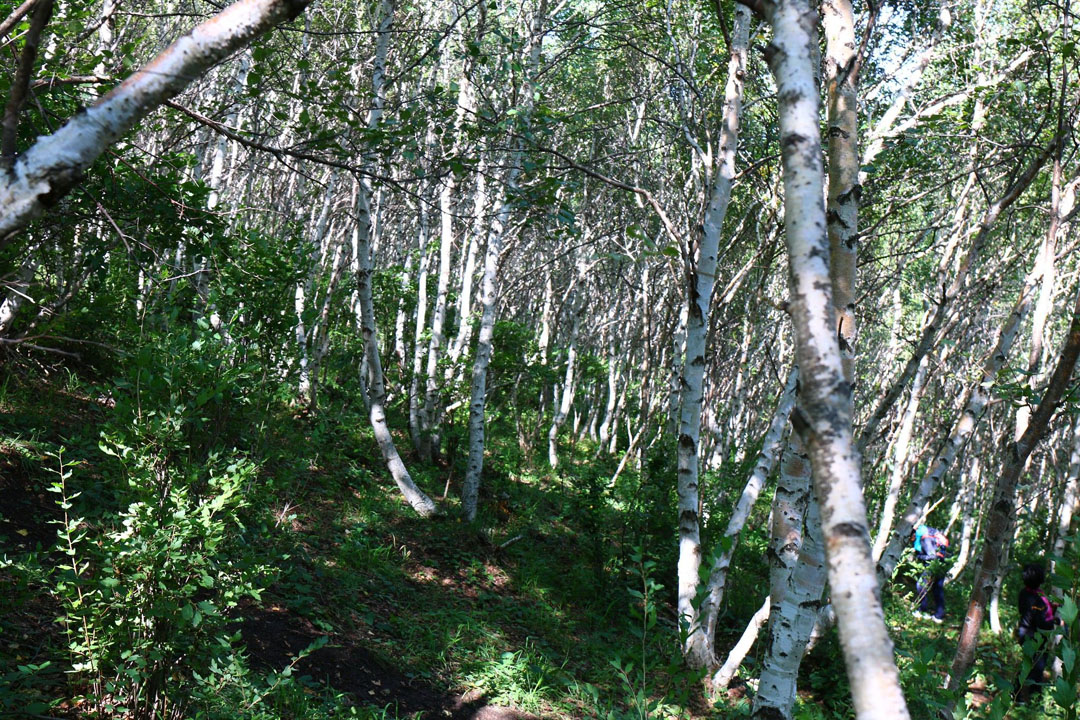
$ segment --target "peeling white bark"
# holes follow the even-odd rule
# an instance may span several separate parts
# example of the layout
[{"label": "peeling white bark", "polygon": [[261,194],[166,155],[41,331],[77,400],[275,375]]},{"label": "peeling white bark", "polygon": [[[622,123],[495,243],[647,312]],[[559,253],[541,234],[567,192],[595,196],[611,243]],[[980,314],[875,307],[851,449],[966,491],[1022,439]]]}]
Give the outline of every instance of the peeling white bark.
[{"label": "peeling white bark", "polygon": [[5,240],[55,203],[79,181],[83,174],[100,155],[151,111],[183,90],[191,82],[233,52],[269,30],[278,23],[294,18],[306,8],[311,0],[240,0],[177,40],[150,63],[126,79],[93,106],[72,118],[57,132],[40,138],[25,152],[17,158],[14,167],[0,179],[0,241]]},{"label": "peeling white bark", "polygon": [[678,530],[679,534],[678,585],[678,614],[690,629],[684,651],[691,666],[704,667],[713,663],[712,643],[698,610],[693,607],[693,601],[701,581],[698,572],[701,562],[699,507],[699,449],[705,369],[705,344],[717,266],[717,257],[723,225],[730,202],[735,169],[749,33],[750,13],[748,8],[737,4],[721,123],[720,145],[712,185],[703,219],[698,254],[691,271],[687,288],[685,350],[685,363],[682,370],[678,442]]},{"label": "peeling white bark", "polygon": [[800,413],[796,426],[807,438],[828,561],[828,575],[857,718],[909,718],[886,628],[871,556],[865,506],[861,492],[860,459],[852,444],[850,384],[845,378],[832,303],[829,258],[822,181],[823,170],[819,123],[818,87],[814,76],[817,41],[817,16],[805,0],[783,0],[763,6],[773,29],[773,40],[765,53],[777,84],[785,200],[785,227],[789,261],[789,292],[800,376]]}]

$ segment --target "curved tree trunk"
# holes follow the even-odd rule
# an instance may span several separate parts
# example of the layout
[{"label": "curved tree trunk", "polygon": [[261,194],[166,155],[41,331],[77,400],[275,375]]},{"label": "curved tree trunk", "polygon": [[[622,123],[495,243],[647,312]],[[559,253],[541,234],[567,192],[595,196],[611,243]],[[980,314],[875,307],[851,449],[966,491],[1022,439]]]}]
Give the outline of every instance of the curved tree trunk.
[{"label": "curved tree trunk", "polygon": [[[356,181],[356,223],[354,229],[354,255],[357,265],[357,293],[365,352],[367,393],[369,416],[380,451],[399,489],[416,512],[425,517],[436,514],[437,508],[433,501],[416,486],[400,458],[387,424],[385,409],[386,393],[378,344],[378,336],[372,296],[371,279],[371,246],[372,232],[371,189],[368,178]],[[368,128],[375,128],[381,119],[384,100],[385,67],[395,10],[392,0],[381,0],[382,18],[378,27],[372,84],[374,99],[368,115]],[[364,157],[365,165],[371,165],[371,158]]]},{"label": "curved tree trunk", "polygon": [[[792,367],[769,429],[765,436],[754,470],[733,510],[721,541],[722,549],[713,564],[707,584],[707,592],[699,611],[706,638],[711,645],[714,639],[716,622],[725,587],[728,569],[737,546],[739,536],[767,479],[771,474],[780,451],[783,432],[787,425],[794,405],[798,380],[798,367]],[[715,658],[715,648],[711,648],[711,653]]]},{"label": "curved tree trunk", "polygon": [[678,437],[678,524],[679,540],[678,581],[678,614],[689,627],[684,653],[691,667],[706,667],[714,662],[711,638],[693,602],[701,581],[698,574],[701,562],[698,477],[699,473],[699,446],[705,363],[705,344],[709,323],[709,312],[715,281],[719,243],[731,196],[735,165],[749,34],[750,14],[748,8],[737,5],[723,109],[720,145],[710,196],[703,220],[698,254],[688,280],[686,343]]},{"label": "curved tree trunk", "polygon": [[70,190],[99,156],[152,110],[179,93],[189,84],[223,59],[280,23],[294,18],[304,11],[310,0],[240,0],[178,39],[146,66],[130,76],[86,111],[76,115],[54,134],[40,138],[16,159],[13,167],[0,172],[0,245]]},{"label": "curved tree trunk", "polygon": [[790,311],[795,332],[798,364],[800,369],[800,410],[795,418],[795,429],[807,438],[828,561],[828,574],[857,718],[908,718],[883,614],[870,549],[866,512],[861,492],[860,461],[853,444],[851,424],[851,386],[844,374],[844,365],[836,334],[837,323],[833,308],[823,196],[818,94],[815,76],[816,14],[804,0],[782,0],[761,5],[773,28],[773,39],[766,54],[777,84],[785,197],[785,226],[789,260]]},{"label": "curved tree trunk", "polygon": [[1045,434],[1070,382],[1080,351],[1080,292],[1076,296],[1070,328],[1059,359],[1042,399],[1032,415],[1022,437],[1006,448],[1002,471],[997,478],[988,518],[981,564],[969,598],[967,610],[949,676],[949,689],[956,692],[965,680],[974,660],[978,637],[986,606],[1001,566],[1004,546],[1009,538],[1016,507],[1016,486],[1030,454]]}]

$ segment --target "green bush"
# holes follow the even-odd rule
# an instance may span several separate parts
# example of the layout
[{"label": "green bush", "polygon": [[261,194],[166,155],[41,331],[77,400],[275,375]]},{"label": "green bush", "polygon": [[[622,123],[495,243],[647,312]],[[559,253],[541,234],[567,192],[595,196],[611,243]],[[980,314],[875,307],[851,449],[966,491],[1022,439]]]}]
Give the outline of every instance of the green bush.
[{"label": "green bush", "polygon": [[252,562],[237,540],[241,528],[235,514],[245,503],[241,490],[254,474],[254,465],[242,459],[213,457],[202,477],[187,477],[151,450],[102,443],[103,451],[120,459],[131,479],[127,508],[95,527],[73,514],[75,494],[69,493],[72,465],[64,461],[62,451],[56,455],[58,477],[50,489],[57,494],[65,516],[60,531],[60,548],[66,557],[54,574],[55,592],[63,607],[62,619],[74,671],[82,678],[87,702],[101,716],[127,714],[136,719],[182,717],[192,700],[201,694],[209,678],[230,665],[238,635],[226,613],[246,596],[258,598],[265,569]]}]

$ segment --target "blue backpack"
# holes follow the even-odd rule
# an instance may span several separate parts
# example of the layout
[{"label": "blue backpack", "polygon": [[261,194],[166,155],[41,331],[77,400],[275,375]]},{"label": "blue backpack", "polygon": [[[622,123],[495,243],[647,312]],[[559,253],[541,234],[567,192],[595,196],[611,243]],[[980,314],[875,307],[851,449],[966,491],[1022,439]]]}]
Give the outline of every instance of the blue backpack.
[{"label": "blue backpack", "polygon": [[938,557],[944,557],[944,551],[938,548],[946,548],[950,545],[948,539],[944,532],[938,529],[924,525],[920,525],[916,529],[914,537],[913,547],[917,554],[923,552],[922,541],[924,537],[929,537],[935,546]]}]

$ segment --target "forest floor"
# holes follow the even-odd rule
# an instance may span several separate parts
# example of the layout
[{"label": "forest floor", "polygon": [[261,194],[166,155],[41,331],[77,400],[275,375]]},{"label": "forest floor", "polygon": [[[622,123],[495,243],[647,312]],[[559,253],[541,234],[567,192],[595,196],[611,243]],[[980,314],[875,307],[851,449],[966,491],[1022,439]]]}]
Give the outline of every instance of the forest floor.
[{"label": "forest floor", "polygon": [[[674,615],[664,584],[663,565],[643,561],[631,543],[658,520],[645,506],[599,502],[603,485],[577,477],[569,484],[496,454],[486,468],[480,524],[461,523],[452,512],[433,520],[418,519],[400,500],[356,418],[329,420],[288,412],[268,432],[256,481],[243,512],[244,544],[254,562],[271,568],[259,593],[241,598],[224,613],[220,630],[257,687],[277,689],[273,702],[257,694],[250,704],[270,705],[263,717],[319,718],[330,717],[515,720],[531,718],[734,717],[746,715],[762,644],[752,653],[728,695],[710,703],[700,696],[700,684],[673,661]],[[86,672],[76,673],[61,617],[73,610],[60,588],[66,559],[58,532],[65,515],[55,492],[59,446],[76,462],[70,483],[84,494],[70,511],[88,513],[80,527],[91,534],[108,524],[111,484],[98,446],[113,403],[89,391],[42,381],[5,383],[0,414],[0,717],[22,717],[19,709],[34,708],[26,717],[90,718]],[[926,703],[912,717],[931,709],[957,628],[963,588],[949,588],[953,622],[939,626],[910,617],[903,580],[885,596],[907,691]],[[803,663],[797,717],[809,720],[848,716],[851,708],[835,633]],[[744,541],[744,555],[721,621],[719,646],[732,644],[760,599],[743,589],[766,586],[762,556],[764,514]],[[435,496],[457,493],[456,481],[438,466],[417,475]],[[1006,674],[1016,670],[1007,639],[1001,637],[985,650]],[[982,676],[975,679],[970,702],[976,714],[996,693]]]}]

